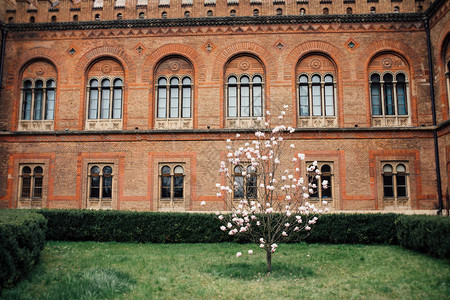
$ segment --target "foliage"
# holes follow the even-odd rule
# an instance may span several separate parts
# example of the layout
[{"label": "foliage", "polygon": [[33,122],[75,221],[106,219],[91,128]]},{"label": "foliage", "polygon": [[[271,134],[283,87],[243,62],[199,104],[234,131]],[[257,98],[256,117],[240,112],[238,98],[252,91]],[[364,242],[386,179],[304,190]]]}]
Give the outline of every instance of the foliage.
[{"label": "foliage", "polygon": [[[445,261],[430,257],[395,246],[379,245],[332,245],[299,243],[282,245],[274,257],[273,269],[270,276],[265,275],[266,262],[262,255],[245,256],[237,261],[232,255],[238,251],[248,251],[253,246],[231,243],[205,244],[156,244],[77,242],[55,242],[49,241],[42,253],[41,262],[32,272],[31,276],[12,289],[4,290],[1,299],[39,300],[50,299],[80,299],[91,290],[96,292],[105,287],[102,270],[113,270],[111,280],[114,287],[128,286],[128,289],[114,289],[117,293],[102,297],[112,299],[238,299],[401,299],[406,298],[429,299],[447,299],[450,292],[450,265]],[[97,277],[101,283],[97,287]]]},{"label": "foliage", "polygon": [[11,285],[25,277],[36,263],[38,262],[41,252],[44,247],[46,222],[45,218],[41,215],[26,211],[20,210],[0,210],[0,290]]},{"label": "foliage", "polygon": [[406,248],[412,249],[432,255],[441,258],[450,259],[450,218],[446,217],[438,216],[415,215],[413,216],[399,216],[396,221],[396,231],[398,240],[400,245]]},{"label": "foliage", "polygon": [[306,240],[307,242],[318,243],[349,244],[398,244],[396,233],[395,221],[400,215],[391,213],[383,214],[379,213],[369,214],[343,214],[325,214],[321,216],[310,235]]}]

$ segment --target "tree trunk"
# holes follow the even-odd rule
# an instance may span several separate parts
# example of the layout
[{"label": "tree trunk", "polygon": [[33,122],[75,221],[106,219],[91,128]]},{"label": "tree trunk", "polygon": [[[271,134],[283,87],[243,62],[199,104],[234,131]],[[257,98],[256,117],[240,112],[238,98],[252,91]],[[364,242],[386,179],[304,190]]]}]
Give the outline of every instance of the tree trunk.
[{"label": "tree trunk", "polygon": [[270,273],[272,269],[272,263],[271,261],[272,257],[272,253],[270,249],[268,250],[266,250],[267,266],[267,272]]}]

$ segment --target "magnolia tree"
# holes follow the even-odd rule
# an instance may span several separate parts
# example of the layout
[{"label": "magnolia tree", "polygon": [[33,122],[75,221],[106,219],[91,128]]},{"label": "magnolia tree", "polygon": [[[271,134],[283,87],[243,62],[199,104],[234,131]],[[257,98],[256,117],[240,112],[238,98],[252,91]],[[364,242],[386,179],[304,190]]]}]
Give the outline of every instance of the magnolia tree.
[{"label": "magnolia tree", "polygon": [[[223,223],[220,229],[230,235],[244,235],[266,252],[267,266],[268,273],[272,268],[272,254],[277,250],[278,244],[284,240],[300,240],[306,237],[322,212],[328,209],[319,209],[306,201],[317,187],[317,180],[321,180],[317,162],[305,165],[305,155],[297,152],[294,144],[288,145],[289,136],[295,132],[294,128],[281,125],[272,127],[267,120],[264,130],[255,133],[253,139],[244,139],[237,133],[235,140],[228,139],[226,149],[226,159],[220,162],[221,183],[215,185],[220,190],[217,194],[226,204],[226,210],[231,213],[222,214],[218,212],[218,217]],[[283,119],[286,112],[282,111],[278,119]],[[307,170],[301,173],[301,165]],[[325,187],[328,183],[324,181],[321,186]],[[243,254],[239,252],[235,255],[239,257]],[[271,116],[268,110],[265,115]],[[253,250],[247,252],[252,255]]]}]

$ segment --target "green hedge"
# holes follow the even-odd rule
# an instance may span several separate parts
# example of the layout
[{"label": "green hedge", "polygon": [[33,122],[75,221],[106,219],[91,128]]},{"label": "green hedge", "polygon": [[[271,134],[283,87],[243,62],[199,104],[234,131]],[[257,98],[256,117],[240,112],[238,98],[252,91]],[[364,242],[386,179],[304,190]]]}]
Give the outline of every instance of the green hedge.
[{"label": "green hedge", "polygon": [[439,258],[450,259],[450,217],[431,216],[415,215],[413,216],[399,216],[396,221],[396,228],[397,236],[400,246],[426,253]]},{"label": "green hedge", "polygon": [[0,290],[6,287],[10,287],[16,282],[26,276],[33,266],[38,261],[45,242],[46,220],[42,215],[22,210],[0,210]]},{"label": "green hedge", "polygon": [[[36,212],[43,214],[48,221],[47,240],[100,241],[168,243],[194,243],[249,242],[245,236],[239,235],[232,237],[219,230],[221,223],[214,214],[112,211],[71,210],[40,210]],[[320,216],[310,235],[306,238],[306,242],[316,243],[373,244],[397,244],[443,258],[449,256],[450,246],[450,218],[434,216],[409,216],[389,213],[387,214],[377,213],[375,214],[325,214]]]}]

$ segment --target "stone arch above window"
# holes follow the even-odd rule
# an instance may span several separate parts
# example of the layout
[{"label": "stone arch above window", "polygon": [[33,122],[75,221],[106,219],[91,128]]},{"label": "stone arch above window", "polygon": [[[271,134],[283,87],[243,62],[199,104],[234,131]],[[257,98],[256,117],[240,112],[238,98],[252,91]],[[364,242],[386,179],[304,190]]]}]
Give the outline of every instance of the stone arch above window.
[{"label": "stone arch above window", "polygon": [[241,54],[230,59],[227,63],[224,71],[225,105],[226,128],[257,128],[263,126],[264,115],[265,83],[266,79],[264,64],[256,57],[249,54]]},{"label": "stone arch above window", "polygon": [[118,130],[122,129],[124,96],[125,74],[123,66],[116,60],[112,58],[106,57],[95,61],[91,64],[86,73],[86,118],[85,130]]},{"label": "stone arch above window", "polygon": [[296,75],[297,94],[298,118],[298,123],[300,127],[334,127],[338,126],[337,113],[337,69],[334,61],[324,54],[318,53],[310,54],[300,59],[295,69]]},{"label": "stone arch above window", "polygon": [[370,108],[372,120],[372,126],[379,127],[411,126],[410,83],[410,72],[408,62],[402,57],[394,53],[381,53],[372,58],[368,67],[369,81]]},{"label": "stone arch above window", "polygon": [[20,98],[18,131],[46,131],[54,129],[55,108],[57,77],[57,71],[55,66],[47,60],[37,60],[26,65],[21,73],[21,88]]},{"label": "stone arch above window", "polygon": [[193,110],[194,88],[193,90],[195,71],[193,65],[189,60],[181,56],[169,56],[161,60],[156,67],[154,76],[155,82],[154,82],[156,94],[155,95],[155,128],[160,129],[189,129],[193,128]]}]

